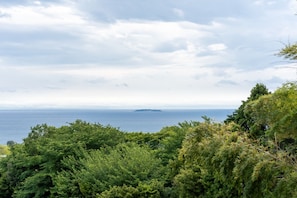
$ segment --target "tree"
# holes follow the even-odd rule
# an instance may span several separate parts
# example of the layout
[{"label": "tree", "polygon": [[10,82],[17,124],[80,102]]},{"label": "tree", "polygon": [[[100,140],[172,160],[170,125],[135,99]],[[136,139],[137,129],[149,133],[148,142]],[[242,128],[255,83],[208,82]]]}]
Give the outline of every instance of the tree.
[{"label": "tree", "polygon": [[[246,111],[245,110],[246,107],[249,102],[256,100],[261,96],[270,94],[270,93],[265,85],[261,83],[257,83],[251,90],[250,92],[250,96],[248,97],[246,101],[242,101],[242,103],[238,109],[234,111],[232,115],[229,115],[225,122],[226,123],[234,122],[239,125],[242,129],[251,133],[249,134],[257,138],[258,137],[262,135],[264,130],[265,130],[265,126],[261,125],[258,125],[255,129],[254,121],[250,114]],[[253,127],[253,130],[250,129]]]},{"label": "tree", "polygon": [[[95,197],[103,192],[107,193],[107,191],[130,191],[136,193],[135,190],[141,194],[143,190],[140,189],[145,183],[149,189],[151,184],[157,184],[158,188],[163,188],[164,180],[162,177],[164,169],[161,162],[148,147],[142,146],[142,147],[134,143],[118,144],[115,148],[110,147],[105,149],[98,150],[94,150],[87,154],[80,162],[82,166],[79,168],[74,168],[70,174],[74,176],[72,180],[75,180],[75,186],[72,186],[73,182],[65,185],[65,181],[69,181],[67,178],[69,173],[58,176],[55,180],[55,185],[54,189],[56,197]],[[73,192],[78,192],[78,194],[73,194]]]},{"label": "tree", "polygon": [[287,160],[288,154],[282,152],[276,153],[270,153],[267,149],[248,137],[247,134],[236,131],[236,127],[232,124],[223,125],[215,123],[202,123],[186,136],[183,146],[179,155],[179,159],[182,163],[182,167],[174,179],[175,185],[178,190],[179,197],[183,197],[187,198],[198,197],[204,198],[213,197],[219,198],[232,197],[297,197],[297,183],[296,164]]},{"label": "tree", "polygon": [[266,131],[265,135],[269,137],[274,140],[276,144],[290,139],[293,144],[297,139],[297,83],[286,83],[272,94],[265,96],[260,97],[258,100],[253,101],[248,104],[246,108],[246,113],[250,114],[254,122],[255,125],[262,125],[266,126]]},{"label": "tree", "polygon": [[[14,144],[10,146],[11,154],[6,157],[5,160],[0,160],[0,189],[5,189],[5,197],[50,197],[52,194],[53,182],[59,173],[70,169],[77,164],[78,159],[85,157],[87,151],[99,149],[107,147],[113,147],[124,141],[124,134],[117,129],[110,126],[105,127],[99,124],[92,124],[78,120],[68,126],[63,126],[59,128],[43,125],[38,125],[32,129],[27,138],[25,138],[23,144]],[[62,160],[67,157],[76,159],[67,163]]]}]

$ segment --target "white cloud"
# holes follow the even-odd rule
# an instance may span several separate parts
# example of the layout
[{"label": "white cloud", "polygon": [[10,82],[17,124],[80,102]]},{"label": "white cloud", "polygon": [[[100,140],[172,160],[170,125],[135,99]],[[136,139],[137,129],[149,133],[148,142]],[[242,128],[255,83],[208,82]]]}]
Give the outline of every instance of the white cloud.
[{"label": "white cloud", "polygon": [[[29,5],[4,6],[0,8],[1,12],[10,17],[0,17],[0,95],[2,106],[18,106],[22,105],[33,106],[69,106],[73,107],[82,106],[153,106],[210,106],[218,104],[222,106],[236,106],[249,95],[249,90],[258,82],[268,83],[268,87],[276,88],[281,81],[294,80],[296,76],[290,69],[274,69],[275,61],[279,59],[273,55],[281,45],[278,41],[288,37],[296,38],[297,32],[295,27],[296,17],[290,14],[283,6],[278,10],[272,5],[264,11],[258,0],[257,6],[239,1],[233,5],[244,6],[237,8],[244,10],[243,14],[234,15],[228,14],[226,6],[221,13],[207,16],[200,24],[189,16],[204,17],[194,12],[190,6],[183,3],[166,3],[166,16],[152,19],[146,15],[142,15],[135,11],[135,5],[129,4],[134,14],[124,17],[125,13],[119,13],[119,7],[113,7],[107,2],[100,0],[99,3],[108,7],[105,14],[113,18],[111,21],[99,19],[100,14],[93,18],[80,7],[82,3],[50,3],[43,7],[43,2],[36,1]],[[96,1],[83,2],[88,6]],[[112,6],[118,6],[113,1]],[[170,17],[168,13],[176,15]],[[205,5],[210,4],[205,1]]]},{"label": "white cloud", "polygon": [[210,49],[212,51],[220,51],[228,49],[227,48],[227,46],[225,44],[221,43],[216,43],[214,44],[208,45],[208,49]]},{"label": "white cloud", "polygon": [[41,5],[41,2],[39,1],[34,1],[33,3],[37,5]]}]

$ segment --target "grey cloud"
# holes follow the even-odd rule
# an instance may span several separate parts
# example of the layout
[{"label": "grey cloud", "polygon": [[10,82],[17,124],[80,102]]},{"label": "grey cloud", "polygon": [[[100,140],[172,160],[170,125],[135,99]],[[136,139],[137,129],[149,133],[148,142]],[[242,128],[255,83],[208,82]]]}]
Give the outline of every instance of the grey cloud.
[{"label": "grey cloud", "polygon": [[93,84],[102,84],[107,82],[109,81],[104,78],[95,78],[97,79],[93,79],[87,80],[88,83]]},{"label": "grey cloud", "polygon": [[0,42],[1,46],[0,51],[1,56],[13,58],[14,60],[21,59],[19,60],[33,59],[37,60],[40,59],[44,59],[41,57],[49,56],[53,55],[57,53],[58,54],[67,53],[65,43],[71,43],[77,40],[77,38],[70,34],[59,32],[55,32],[50,30],[30,31],[15,31],[9,30],[11,31],[0,31]]},{"label": "grey cloud", "polygon": [[98,20],[107,21],[113,21],[119,19],[140,19],[153,20],[157,20],[161,18],[168,21],[173,14],[170,8],[166,6],[169,4],[159,1],[154,1],[156,0],[151,1],[125,0],[120,1],[100,0],[90,0],[88,5],[82,0],[80,0],[78,7],[83,8],[86,12],[91,14],[90,17],[93,17]]},{"label": "grey cloud", "polygon": [[4,88],[0,88],[0,92],[3,93],[14,93],[18,90],[14,89]]},{"label": "grey cloud", "polygon": [[281,78],[276,76],[273,76],[269,79],[265,80],[259,79],[257,83],[260,83],[258,82],[265,84],[265,85],[269,85],[271,87],[269,88],[273,88],[274,89],[279,87],[288,80],[284,79]]},{"label": "grey cloud", "polygon": [[235,86],[240,84],[236,82],[231,80],[221,80],[215,84],[218,86],[226,85],[230,85]]},{"label": "grey cloud", "polygon": [[208,76],[208,74],[206,73],[202,74],[197,74],[192,77],[196,80],[199,80]]},{"label": "grey cloud", "polygon": [[284,82],[284,80],[276,76],[273,76],[273,77],[269,79],[264,82],[265,84],[265,82],[270,84],[274,83],[275,84],[280,84]]},{"label": "grey cloud", "polygon": [[22,42],[29,42],[44,41],[51,40],[60,42],[61,41],[73,40],[77,39],[77,36],[72,32],[68,32],[61,30],[53,30],[54,28],[55,27],[39,28],[30,29],[30,26],[24,27],[26,26],[21,26],[15,27],[17,26],[12,26],[9,28],[2,28],[0,32],[0,42],[8,42],[10,41],[15,43]]},{"label": "grey cloud", "polygon": [[162,52],[160,53],[165,52],[163,53],[169,52],[173,52],[179,50],[185,50],[187,47],[186,41],[178,40],[173,41],[175,40],[171,41],[169,41],[167,42],[161,43],[157,46],[155,47],[154,51],[157,52]]},{"label": "grey cloud", "polygon": [[270,91],[272,91],[280,87],[282,84],[287,82],[287,80],[279,77],[277,76],[272,76],[271,78],[267,79],[263,79],[259,78],[255,80],[245,80],[244,82],[251,85],[252,86],[256,85],[258,83],[262,83],[267,86]]},{"label": "grey cloud", "polygon": [[8,0],[2,0],[4,1],[0,1],[0,5],[8,6],[11,5],[26,4],[30,2],[29,0],[10,0],[6,1]]},{"label": "grey cloud", "polygon": [[[0,30],[0,54],[5,61],[19,65],[32,63],[33,64],[90,64],[127,65],[133,63],[131,59],[131,54],[142,59],[143,54],[137,54],[138,52],[127,48],[121,40],[113,39],[95,42],[83,40],[82,32],[75,34],[71,30],[55,31],[50,28],[31,31],[27,29],[22,32],[22,27],[16,31],[4,30]],[[202,0],[198,2],[194,0],[190,0],[186,2],[175,0],[166,0],[162,2],[155,0],[149,1],[125,0],[121,1],[109,0],[88,0],[90,1],[76,0],[78,9],[83,10],[87,13],[91,13],[93,17],[100,21],[111,21],[119,19],[129,19],[134,18],[148,20],[158,20],[167,21],[180,20],[172,10],[177,9],[183,10],[187,18],[183,19],[201,23],[210,21],[215,18],[246,15],[251,8],[251,4],[244,1],[235,1],[228,3],[219,0],[213,1]],[[259,34],[259,30],[245,34],[245,30],[251,27],[244,27],[233,30],[219,32],[215,32],[217,41],[221,42],[222,38],[229,48],[227,52],[234,55],[234,63],[228,65],[224,63],[220,63],[221,66],[243,68],[247,69],[260,68],[264,68],[268,66],[267,58],[263,57],[263,50],[267,50],[272,45],[263,45],[262,43],[266,35]],[[155,52],[171,52],[186,49],[186,40],[180,40],[161,43],[152,50]],[[197,57],[214,55],[216,52],[205,51],[197,54]],[[159,62],[143,57],[144,62],[134,64],[145,64],[145,61],[152,64]],[[199,42],[206,44],[214,38],[206,38]],[[11,1],[17,3],[34,2],[32,1]],[[241,22],[230,24],[233,28]],[[247,48],[239,49],[239,45]],[[51,0],[50,2],[63,2]],[[217,67],[216,63],[213,67]]]},{"label": "grey cloud", "polygon": [[63,88],[55,86],[47,86],[44,88],[51,90],[62,90]]},{"label": "grey cloud", "polygon": [[227,76],[228,74],[223,70],[225,69],[216,68],[218,69],[214,70],[213,74],[216,76]]},{"label": "grey cloud", "polygon": [[[8,63],[20,66],[25,65],[36,65],[65,64],[74,64],[85,63],[83,64],[98,63],[102,64],[107,63],[117,63],[129,58],[127,51],[113,48],[116,46],[121,47],[113,41],[102,43],[89,43],[93,41],[84,41],[81,35],[75,35],[70,32],[60,32],[47,29],[49,30],[27,31],[0,31],[0,43],[1,47],[0,50],[1,58]],[[90,48],[87,46],[93,46]]]},{"label": "grey cloud", "polygon": [[[117,19],[134,19],[157,20],[173,21],[178,20],[186,20],[201,23],[208,23],[215,18],[224,17],[232,17],[245,15],[249,14],[249,3],[245,1],[238,1],[226,2],[219,0],[212,1],[204,0],[199,1],[195,0],[182,1],[178,0],[166,0],[162,1],[156,0],[146,0],[142,1],[136,0],[124,0],[120,1],[112,0],[91,0],[87,3],[83,0],[78,1],[78,7],[83,9],[86,12],[91,14],[90,17],[93,17],[98,20],[109,21],[113,21]],[[183,10],[184,17],[179,17],[173,10]]]},{"label": "grey cloud", "polygon": [[[24,5],[29,5],[36,4],[36,0],[1,0],[0,2],[0,6],[7,6]],[[40,0],[39,2],[42,4],[46,4],[55,3],[64,2],[64,0]]]},{"label": "grey cloud", "polygon": [[120,84],[116,84],[116,87],[122,87],[126,88],[130,86],[126,83],[122,83]]},{"label": "grey cloud", "polygon": [[272,67],[273,63],[279,60],[279,57],[275,56],[276,52],[281,48],[281,44],[277,40],[277,36],[275,32],[276,31],[274,26],[265,25],[261,22],[257,23],[251,19],[238,20],[240,21],[232,22],[222,21],[226,26],[228,30],[220,32],[216,32],[218,41],[220,37],[221,39],[229,48],[225,50],[227,56],[234,61],[226,64],[220,64],[228,67],[232,67],[245,70],[261,69],[269,67]]}]

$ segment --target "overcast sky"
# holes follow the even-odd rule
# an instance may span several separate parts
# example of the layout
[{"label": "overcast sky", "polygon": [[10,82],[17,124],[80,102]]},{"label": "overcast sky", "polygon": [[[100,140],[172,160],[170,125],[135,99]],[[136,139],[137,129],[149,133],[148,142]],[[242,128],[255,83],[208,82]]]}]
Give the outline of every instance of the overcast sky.
[{"label": "overcast sky", "polygon": [[249,95],[251,88],[257,83],[263,83],[272,91],[287,81],[296,80],[297,74],[295,69],[284,67],[289,63],[275,55],[285,44],[297,41],[297,0],[291,0],[165,0],[50,0],[42,1],[20,0],[0,0],[0,108],[122,108],[237,108]]}]

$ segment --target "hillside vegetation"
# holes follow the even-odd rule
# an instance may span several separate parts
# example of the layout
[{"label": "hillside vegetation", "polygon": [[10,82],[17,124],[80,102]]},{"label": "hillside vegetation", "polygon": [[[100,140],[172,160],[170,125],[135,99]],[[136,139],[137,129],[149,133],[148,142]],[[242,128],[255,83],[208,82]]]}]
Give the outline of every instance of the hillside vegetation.
[{"label": "hillside vegetation", "polygon": [[7,156],[0,158],[0,197],[30,198],[35,197],[96,197],[100,198],[141,197],[179,197],[183,198],[206,197],[212,198],[241,197],[275,197],[280,198],[297,197],[297,84],[292,82],[285,84],[271,94],[263,84],[258,84],[251,90],[251,94],[234,113],[227,118],[224,123],[216,123],[205,116],[203,122],[188,121],[175,126],[164,127],[159,133],[125,133],[111,126],[105,126],[95,123],[88,123],[80,120],[58,128],[46,125],[35,126],[21,144],[13,143],[8,145],[10,152],[6,152]]}]

